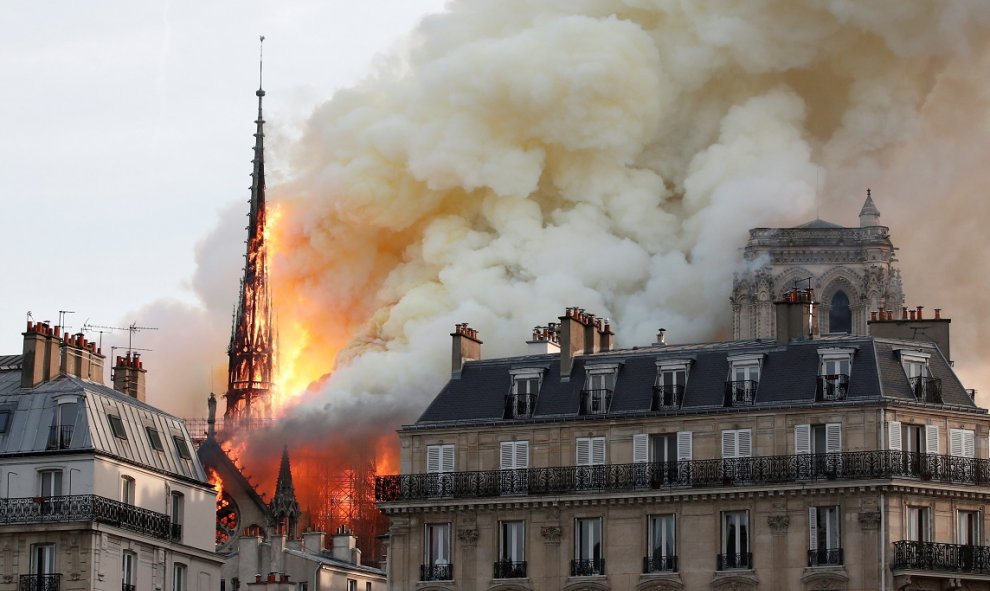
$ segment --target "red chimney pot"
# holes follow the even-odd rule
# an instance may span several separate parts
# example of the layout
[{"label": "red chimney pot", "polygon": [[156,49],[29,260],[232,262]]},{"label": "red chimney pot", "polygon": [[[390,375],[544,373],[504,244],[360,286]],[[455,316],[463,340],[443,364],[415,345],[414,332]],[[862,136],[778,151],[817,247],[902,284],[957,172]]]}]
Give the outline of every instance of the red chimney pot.
[{"label": "red chimney pot", "polygon": [[941,309],[937,308],[935,310],[934,308],[935,315],[935,319],[940,319],[940,315]]}]

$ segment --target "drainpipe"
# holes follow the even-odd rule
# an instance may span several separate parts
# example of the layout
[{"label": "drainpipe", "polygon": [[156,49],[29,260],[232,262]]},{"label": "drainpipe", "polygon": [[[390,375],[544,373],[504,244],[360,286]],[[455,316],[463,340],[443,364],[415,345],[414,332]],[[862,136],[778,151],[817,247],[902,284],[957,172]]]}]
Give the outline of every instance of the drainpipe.
[{"label": "drainpipe", "polygon": [[885,541],[886,513],[886,508],[884,495],[881,491],[880,498],[880,512],[881,516],[880,527],[880,554],[881,558],[880,563],[880,587],[881,591],[886,591],[886,545]]}]

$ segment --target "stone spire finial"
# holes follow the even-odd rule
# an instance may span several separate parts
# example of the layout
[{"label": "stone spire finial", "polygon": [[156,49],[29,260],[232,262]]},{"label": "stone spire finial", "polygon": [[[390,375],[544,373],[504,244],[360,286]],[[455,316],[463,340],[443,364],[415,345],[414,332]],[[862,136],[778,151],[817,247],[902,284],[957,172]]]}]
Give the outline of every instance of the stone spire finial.
[{"label": "stone spire finial", "polygon": [[295,538],[300,512],[300,507],[297,501],[293,485],[287,445],[283,450],[274,496],[269,506],[278,532],[286,535],[291,539]]},{"label": "stone spire finial", "polygon": [[860,227],[879,226],[879,221],[880,213],[873,201],[871,195],[871,191],[868,187],[867,192],[867,196],[863,206],[859,214],[860,223]]}]

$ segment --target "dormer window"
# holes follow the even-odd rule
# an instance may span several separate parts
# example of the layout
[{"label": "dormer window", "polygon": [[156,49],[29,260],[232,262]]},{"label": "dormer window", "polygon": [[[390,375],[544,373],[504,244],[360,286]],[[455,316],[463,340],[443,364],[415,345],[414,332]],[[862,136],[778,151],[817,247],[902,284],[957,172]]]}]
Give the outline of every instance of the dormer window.
[{"label": "dormer window", "polygon": [[816,396],[816,401],[840,401],[846,399],[851,368],[851,363],[854,349],[840,348],[829,348],[827,349],[819,349],[819,372]]},{"label": "dormer window", "polygon": [[754,403],[758,388],[763,354],[750,354],[748,355],[737,355],[729,357],[730,369],[729,376],[726,382],[724,403],[726,407],[751,405]]},{"label": "dormer window", "polygon": [[656,411],[661,410],[679,409],[682,403],[691,360],[679,360],[671,360],[657,361],[657,374],[654,386],[654,392],[652,410]]},{"label": "dormer window", "polygon": [[899,351],[901,363],[915,397],[922,402],[938,404],[942,404],[941,387],[941,380],[930,376],[928,364],[930,353],[903,349]]},{"label": "dormer window", "polygon": [[540,389],[542,378],[542,369],[524,368],[510,370],[512,381],[511,391],[506,397],[506,405],[504,418],[529,418],[535,409],[537,397]]},{"label": "dormer window", "polygon": [[618,364],[587,366],[585,386],[581,393],[581,415],[607,414],[611,403],[618,368]]}]

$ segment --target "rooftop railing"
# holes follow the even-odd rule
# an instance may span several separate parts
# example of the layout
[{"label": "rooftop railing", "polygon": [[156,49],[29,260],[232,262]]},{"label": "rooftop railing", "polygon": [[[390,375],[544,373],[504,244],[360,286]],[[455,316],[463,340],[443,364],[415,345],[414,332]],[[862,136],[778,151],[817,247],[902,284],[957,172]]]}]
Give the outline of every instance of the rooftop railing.
[{"label": "rooftop railing", "polygon": [[942,387],[941,380],[937,378],[925,377],[915,377],[910,379],[912,389],[917,399],[923,402],[935,404],[942,404]]},{"label": "rooftop railing", "polygon": [[754,403],[758,387],[759,382],[755,380],[739,380],[735,381],[727,381],[725,384],[725,390],[724,407],[749,406]]},{"label": "rooftop railing", "polygon": [[824,454],[808,454],[685,461],[557,467],[381,476],[376,478],[376,502],[412,501],[445,498],[487,498],[516,494],[522,496],[596,493],[649,490],[760,486],[812,481],[886,480],[904,478],[958,485],[990,485],[990,460],[889,450],[875,450]]},{"label": "rooftop railing", "polygon": [[607,414],[612,398],[612,391],[607,389],[581,390],[581,415]]},{"label": "rooftop railing", "polygon": [[656,411],[661,410],[670,410],[680,408],[683,399],[684,389],[684,385],[672,384],[666,384],[664,385],[655,385],[653,388],[653,399],[652,410]]},{"label": "rooftop railing", "polygon": [[982,546],[913,541],[896,541],[894,545],[894,559],[892,567],[894,570],[903,569],[931,571],[972,573],[990,575],[990,547]]},{"label": "rooftop railing", "polygon": [[49,435],[46,448],[47,450],[68,449],[71,443],[73,429],[73,425],[52,425],[49,430]]},{"label": "rooftop railing", "polygon": [[536,394],[507,394],[505,400],[505,409],[504,418],[510,419],[513,418],[523,418],[530,417],[535,409],[536,399]]},{"label": "rooftop railing", "polygon": [[849,380],[849,376],[845,374],[828,374],[819,376],[816,394],[816,401],[822,402],[841,401],[846,399]]},{"label": "rooftop railing", "polygon": [[175,540],[169,516],[132,505],[94,495],[73,495],[67,496],[37,497],[0,499],[0,524],[31,524],[85,521],[110,525],[134,532],[165,540]]}]

